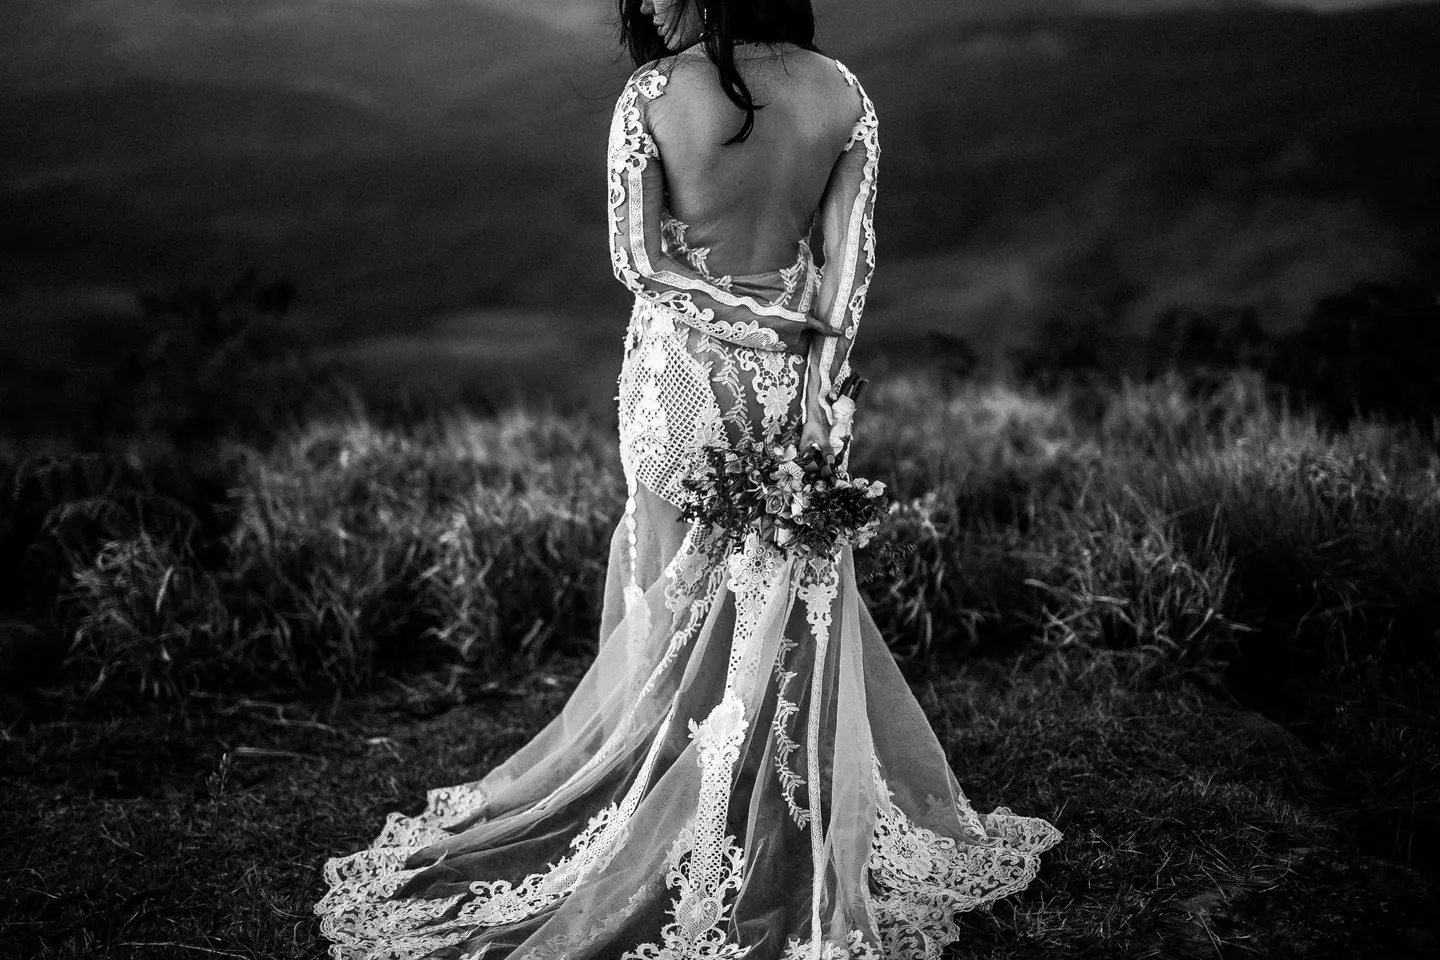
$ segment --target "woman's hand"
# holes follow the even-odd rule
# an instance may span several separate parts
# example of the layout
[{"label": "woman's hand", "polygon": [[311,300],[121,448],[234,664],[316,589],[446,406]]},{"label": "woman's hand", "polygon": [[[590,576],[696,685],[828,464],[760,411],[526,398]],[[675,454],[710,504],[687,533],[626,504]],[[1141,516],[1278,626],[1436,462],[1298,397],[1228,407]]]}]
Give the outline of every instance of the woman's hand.
[{"label": "woman's hand", "polygon": [[831,327],[828,323],[812,314],[807,314],[804,329],[823,336],[838,336],[841,331]]},{"label": "woman's hand", "polygon": [[833,454],[829,439],[829,426],[824,421],[824,417],[808,419],[803,425],[800,433],[799,452],[802,457],[813,447],[818,447],[826,460],[833,460]]},{"label": "woman's hand", "polygon": [[840,332],[832,328],[826,323],[813,315],[807,315],[807,322],[803,325],[796,325],[792,334],[788,333],[782,335],[782,341],[785,345],[787,352],[799,355],[804,355],[808,354],[813,338],[817,336],[826,337],[839,336]]}]

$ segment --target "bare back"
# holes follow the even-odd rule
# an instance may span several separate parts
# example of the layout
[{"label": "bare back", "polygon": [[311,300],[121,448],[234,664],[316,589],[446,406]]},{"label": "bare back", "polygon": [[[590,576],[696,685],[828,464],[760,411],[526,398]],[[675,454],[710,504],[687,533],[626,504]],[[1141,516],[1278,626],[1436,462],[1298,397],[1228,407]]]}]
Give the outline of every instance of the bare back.
[{"label": "bare back", "polygon": [[756,111],[753,130],[746,141],[728,146],[721,145],[739,130],[745,115],[723,92],[712,64],[697,47],[662,63],[669,76],[664,95],[648,105],[648,118],[664,161],[669,213],[688,225],[690,245],[709,248],[712,271],[740,275],[771,271],[794,262],[797,242],[807,235],[834,166],[862,110],[861,98],[827,57],[789,45],[774,47],[748,45],[735,48],[737,65],[761,110]]}]

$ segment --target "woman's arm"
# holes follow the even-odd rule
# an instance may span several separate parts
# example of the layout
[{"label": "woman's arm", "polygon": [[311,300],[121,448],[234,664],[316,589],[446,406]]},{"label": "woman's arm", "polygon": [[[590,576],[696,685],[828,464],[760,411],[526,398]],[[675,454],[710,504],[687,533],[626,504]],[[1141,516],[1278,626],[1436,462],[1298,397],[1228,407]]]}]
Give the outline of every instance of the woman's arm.
[{"label": "woman's arm", "polygon": [[828,332],[828,328],[811,315],[734,294],[715,286],[697,271],[662,252],[661,218],[664,196],[664,172],[659,150],[645,118],[643,104],[660,96],[667,78],[650,65],[637,71],[628,82],[616,106],[609,135],[609,233],[614,276],[638,295],[671,308],[689,325],[728,342],[764,350],[802,352],[812,339],[811,333]]},{"label": "woman's arm", "polygon": [[846,145],[834,166],[820,205],[825,257],[817,308],[821,319],[837,335],[814,339],[808,351],[805,400],[807,425],[827,431],[832,421],[829,393],[849,372],[848,358],[863,310],[875,263],[875,236],[873,221],[879,153],[878,124],[873,104],[853,74],[837,61],[837,65],[860,99],[860,113]]}]

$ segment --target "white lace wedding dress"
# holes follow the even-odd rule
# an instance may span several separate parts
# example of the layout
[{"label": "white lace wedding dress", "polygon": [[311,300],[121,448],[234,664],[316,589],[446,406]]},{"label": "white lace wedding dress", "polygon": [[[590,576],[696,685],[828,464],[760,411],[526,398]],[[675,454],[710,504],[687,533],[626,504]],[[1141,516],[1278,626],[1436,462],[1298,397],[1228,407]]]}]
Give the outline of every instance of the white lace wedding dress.
[{"label": "white lace wedding dress", "polygon": [[[619,387],[620,441],[629,497],[612,541],[598,657],[556,719],[508,760],[474,782],[432,790],[419,816],[392,813],[371,848],[326,863],[329,891],[317,907],[333,958],[469,958],[663,960],[686,958],[934,958],[960,935],[955,915],[1024,889],[1061,833],[1050,823],[999,807],[982,817],[972,808],[857,591],[850,548],[842,548],[817,581],[802,586],[794,560],[753,539],[720,564],[700,550],[710,532],[679,520],[680,483],[690,453],[703,444],[774,434],[803,417],[806,378],[825,386],[843,376],[874,264],[873,213],[879,148],[875,108],[849,69],[827,60],[849,86],[857,115],[817,206],[827,253],[822,271],[801,238],[793,265],[770,273],[716,277],[708,267],[712,243],[726,225],[682,222],[670,213],[656,124],[669,76],[655,63],[635,71],[616,105],[609,143],[609,207],[614,273],[636,293]],[[808,311],[843,333],[787,350]]]}]

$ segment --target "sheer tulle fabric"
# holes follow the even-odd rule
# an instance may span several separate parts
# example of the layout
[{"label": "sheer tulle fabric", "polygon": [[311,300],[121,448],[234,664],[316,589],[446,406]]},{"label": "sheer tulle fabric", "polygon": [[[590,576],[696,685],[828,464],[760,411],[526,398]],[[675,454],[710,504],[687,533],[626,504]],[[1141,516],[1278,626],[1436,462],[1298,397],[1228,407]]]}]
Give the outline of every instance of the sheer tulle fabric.
[{"label": "sheer tulle fabric", "polygon": [[[376,847],[326,865],[331,890],[319,907],[334,957],[463,957],[578,958],[739,957],[811,957],[816,872],[810,819],[818,806],[823,878],[819,892],[820,956],[933,957],[959,934],[952,916],[1024,888],[1036,874],[1040,854],[1061,838],[1052,825],[999,808],[982,818],[970,807],[929,725],[857,594],[849,552],[839,559],[835,595],[795,596],[792,564],[751,546],[725,568],[713,569],[692,552],[675,507],[641,487],[636,506],[644,603],[625,612],[624,589],[630,548],[624,523],[613,540],[600,653],[559,716],[518,753],[477,782],[431,792],[426,812],[414,819],[392,814]],[[703,586],[688,600],[677,584],[699,582]],[[829,634],[822,653],[812,624]]]},{"label": "sheer tulle fabric", "polygon": [[[822,358],[786,351],[764,337],[730,337],[693,295],[722,306],[735,284],[716,287],[702,276],[678,298],[634,265],[635,214],[656,225],[670,218],[659,202],[636,204],[648,163],[661,161],[657,145],[637,139],[636,82],[657,94],[660,87],[642,68],[620,100],[611,139],[612,254],[618,276],[636,291],[619,387],[620,445],[630,496],[611,543],[597,658],[554,721],[511,757],[477,781],[433,790],[418,817],[393,813],[371,848],[325,864],[329,891],[316,908],[334,957],[674,960],[681,958],[933,958],[960,934],[954,916],[1024,888],[1061,834],[1052,824],[999,807],[983,817],[974,812],[857,591],[849,548],[803,578],[794,560],[752,539],[718,562],[701,549],[712,532],[680,521],[680,481],[699,445],[750,436],[772,438],[802,419],[804,382]],[[851,334],[822,360],[839,371],[859,317],[873,259],[874,114],[862,92],[864,111],[846,148],[867,158],[833,179],[820,214],[844,234],[826,237],[828,263],[849,264],[843,291],[834,276],[822,278],[801,242],[793,267],[741,278],[749,300],[803,311],[817,291]],[[659,248],[683,260],[683,231],[660,231]]]}]

